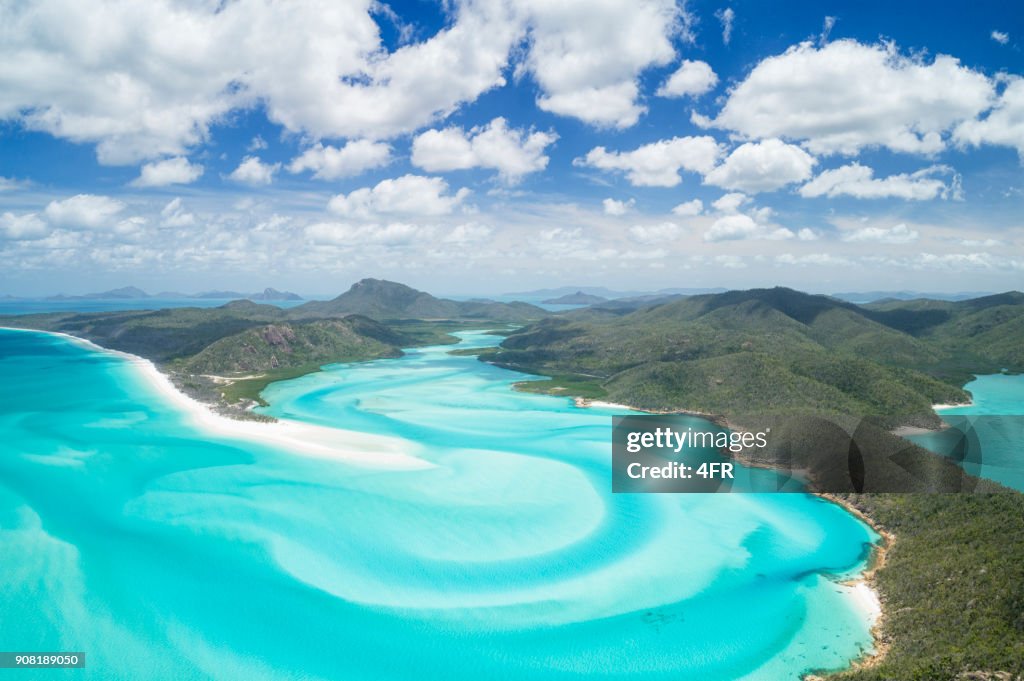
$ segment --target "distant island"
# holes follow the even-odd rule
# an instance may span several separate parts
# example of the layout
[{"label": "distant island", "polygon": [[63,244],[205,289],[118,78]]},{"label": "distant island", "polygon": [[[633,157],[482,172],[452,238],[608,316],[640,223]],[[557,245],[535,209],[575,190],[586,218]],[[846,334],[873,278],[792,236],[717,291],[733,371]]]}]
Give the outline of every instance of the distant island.
[{"label": "distant island", "polygon": [[[43,298],[48,301],[101,300],[185,299],[218,299],[222,300],[245,299],[257,301],[302,301],[302,297],[292,292],[280,291],[269,287],[258,293],[242,293],[235,291],[210,291],[191,294],[176,292],[162,292],[155,294],[150,294],[139,288],[131,286],[100,292],[77,295],[68,295],[60,294]],[[13,300],[18,299],[12,295],[3,298]]]},{"label": "distant island", "polygon": [[608,298],[596,295],[584,293],[583,291],[576,291],[575,293],[567,294],[557,298],[548,299],[541,302],[545,304],[560,305],[590,305],[592,304],[606,302]]}]

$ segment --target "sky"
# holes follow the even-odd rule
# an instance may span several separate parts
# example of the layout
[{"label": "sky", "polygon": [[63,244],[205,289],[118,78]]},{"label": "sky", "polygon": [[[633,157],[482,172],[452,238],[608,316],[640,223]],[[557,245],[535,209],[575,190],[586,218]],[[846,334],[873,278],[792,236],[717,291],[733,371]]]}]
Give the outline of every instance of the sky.
[{"label": "sky", "polygon": [[337,294],[362,277],[388,278],[439,294],[484,295],[563,285],[600,285],[621,289],[787,286],[814,292],[905,290],[945,292],[1024,290],[1024,6],[1020,2],[744,2],[648,0],[147,0],[0,0],[0,295],[83,293],[133,284],[149,291],[256,290],[269,286],[310,294]]}]

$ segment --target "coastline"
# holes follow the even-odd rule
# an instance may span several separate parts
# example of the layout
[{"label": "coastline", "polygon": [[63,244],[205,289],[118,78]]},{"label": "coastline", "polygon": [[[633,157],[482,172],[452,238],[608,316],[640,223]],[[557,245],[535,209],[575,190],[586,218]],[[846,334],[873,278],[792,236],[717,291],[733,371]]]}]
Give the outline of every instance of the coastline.
[{"label": "coastline", "polygon": [[[803,676],[804,681],[823,681],[833,674],[857,669],[873,667],[881,662],[888,651],[888,642],[882,635],[884,616],[883,600],[875,582],[876,573],[885,566],[887,553],[895,543],[896,536],[879,525],[862,511],[846,499],[833,494],[813,492],[813,496],[837,505],[872,528],[881,539],[872,545],[865,567],[856,578],[840,583],[851,588],[850,593],[858,608],[871,623],[872,650],[864,652],[844,669],[822,675],[815,673],[809,673]],[[676,414],[699,417],[733,430],[739,430],[723,416],[683,410],[653,412],[625,405],[575,396],[574,403],[579,408],[589,408],[593,407],[615,409],[646,414]],[[768,469],[775,469],[772,465],[730,453],[730,457],[745,466]]]},{"label": "coastline", "polygon": [[880,536],[880,541],[872,544],[865,568],[856,579],[841,582],[845,585],[853,587],[856,598],[867,615],[874,617],[870,632],[873,640],[873,650],[864,652],[860,657],[852,661],[848,668],[824,676],[808,675],[805,679],[809,681],[853,669],[871,668],[879,664],[885,657],[889,648],[889,641],[883,634],[885,615],[884,601],[877,587],[876,574],[885,567],[888,553],[894,547],[897,538],[893,533],[882,527],[869,516],[847,499],[830,493],[815,493],[819,498],[837,505],[856,517],[873,529]]},{"label": "coastline", "polygon": [[359,466],[387,469],[419,469],[433,467],[430,463],[409,453],[400,440],[385,436],[352,431],[282,419],[271,421],[243,420],[233,419],[217,413],[210,406],[191,397],[180,391],[165,373],[161,372],[152,361],[126,352],[104,348],[91,341],[62,332],[0,327],[1,330],[48,334],[62,337],[79,346],[103,353],[117,356],[129,363],[151,388],[184,414],[187,420],[199,430],[219,436],[279,447],[284,451],[313,458],[326,459]]}]

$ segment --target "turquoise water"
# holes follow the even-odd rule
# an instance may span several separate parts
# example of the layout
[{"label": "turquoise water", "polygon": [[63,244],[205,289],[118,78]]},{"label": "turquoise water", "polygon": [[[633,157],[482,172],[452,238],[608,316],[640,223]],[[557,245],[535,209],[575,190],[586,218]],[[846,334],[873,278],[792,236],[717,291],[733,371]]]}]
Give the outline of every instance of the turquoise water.
[{"label": "turquoise water", "polygon": [[971,405],[938,410],[938,416],[955,428],[947,430],[910,436],[910,440],[937,453],[948,455],[956,451],[963,432],[970,431],[975,439],[973,447],[963,458],[962,466],[971,474],[991,479],[1024,492],[1024,427],[1024,375],[995,374],[979,376],[964,386],[972,395]]},{"label": "turquoise water", "polygon": [[[451,347],[419,349],[399,359],[336,367],[268,388],[269,411],[280,416],[398,437],[432,466],[415,470],[387,470],[301,456],[200,431],[126,360],[44,334],[0,330],[0,647],[7,649],[86,651],[88,669],[33,672],[32,679],[531,679],[796,679],[808,668],[841,668],[870,644],[867,618],[836,579],[860,568],[875,533],[838,507],[807,495],[610,495],[610,411],[577,408],[567,399],[513,393],[508,386],[524,376],[446,353]],[[467,334],[464,346],[496,341],[495,337]]]}]

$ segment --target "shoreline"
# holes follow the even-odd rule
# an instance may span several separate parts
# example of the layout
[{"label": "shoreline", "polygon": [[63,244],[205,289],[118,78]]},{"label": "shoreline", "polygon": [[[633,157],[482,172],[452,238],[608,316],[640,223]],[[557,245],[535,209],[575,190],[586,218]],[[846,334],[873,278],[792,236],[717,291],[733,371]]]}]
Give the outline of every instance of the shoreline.
[{"label": "shoreline", "polygon": [[[850,594],[857,608],[870,620],[870,633],[872,640],[872,650],[863,652],[858,658],[852,659],[846,668],[827,673],[823,676],[813,671],[802,676],[803,681],[824,681],[831,675],[852,670],[876,666],[883,660],[888,651],[889,643],[881,634],[884,621],[884,604],[875,582],[875,574],[885,566],[887,553],[895,543],[896,536],[879,525],[862,511],[847,500],[829,493],[808,492],[828,503],[833,503],[869,526],[880,538],[878,542],[873,543],[863,569],[856,578],[838,582],[850,588]],[[620,404],[579,397],[574,397],[574,403],[577,408],[589,408],[593,407],[625,410],[646,414],[676,414],[697,417],[733,430],[740,430],[728,421],[724,416],[683,410],[654,412]],[[730,453],[729,457],[748,467],[774,470],[775,466]]]},{"label": "shoreline", "polygon": [[889,551],[894,547],[897,540],[896,535],[877,524],[873,519],[847,499],[828,493],[814,493],[817,497],[837,505],[869,526],[879,535],[880,541],[873,543],[863,571],[854,579],[840,582],[853,588],[859,604],[869,616],[874,616],[870,631],[873,642],[873,650],[863,652],[860,657],[852,661],[846,669],[830,672],[823,677],[819,675],[809,675],[804,678],[809,681],[856,669],[872,668],[882,662],[889,650],[889,642],[883,635],[885,616],[884,600],[878,589],[875,579],[878,572],[885,567]]},{"label": "shoreline", "polygon": [[212,407],[180,391],[166,374],[160,371],[152,361],[126,352],[105,348],[89,340],[61,332],[1,327],[0,330],[46,334],[61,337],[77,345],[99,352],[116,356],[126,361],[151,389],[183,414],[185,420],[200,431],[218,436],[277,447],[288,453],[366,467],[399,470],[431,468],[432,464],[409,453],[400,439],[283,419],[267,421],[233,419],[215,412]]}]

